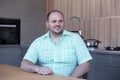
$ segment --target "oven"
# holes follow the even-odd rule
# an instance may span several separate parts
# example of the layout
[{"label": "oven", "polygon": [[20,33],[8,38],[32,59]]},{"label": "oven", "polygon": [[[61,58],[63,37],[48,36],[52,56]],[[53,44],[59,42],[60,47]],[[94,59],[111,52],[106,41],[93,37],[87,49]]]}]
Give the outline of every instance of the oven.
[{"label": "oven", "polygon": [[0,45],[5,45],[16,44],[20,44],[20,19],[16,19],[4,18],[0,18]]}]

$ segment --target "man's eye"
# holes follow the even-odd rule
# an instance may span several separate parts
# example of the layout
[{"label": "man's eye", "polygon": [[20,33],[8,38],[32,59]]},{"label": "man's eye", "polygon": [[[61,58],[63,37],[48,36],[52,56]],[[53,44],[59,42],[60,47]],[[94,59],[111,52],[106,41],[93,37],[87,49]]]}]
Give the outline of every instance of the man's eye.
[{"label": "man's eye", "polygon": [[55,21],[51,21],[54,23],[56,23],[56,20],[53,20]]},{"label": "man's eye", "polygon": [[61,22],[63,22],[63,20],[58,21]]},{"label": "man's eye", "polygon": [[[56,20],[53,20],[52,23],[55,23],[58,21]],[[59,20],[58,22],[61,22],[62,24],[63,20]]]}]

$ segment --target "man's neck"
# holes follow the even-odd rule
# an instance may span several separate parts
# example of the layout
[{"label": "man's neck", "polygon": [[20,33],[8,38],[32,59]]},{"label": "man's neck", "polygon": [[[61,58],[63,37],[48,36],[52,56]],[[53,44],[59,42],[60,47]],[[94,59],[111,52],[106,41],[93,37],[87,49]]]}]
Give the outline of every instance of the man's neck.
[{"label": "man's neck", "polygon": [[51,38],[56,44],[60,38],[62,35],[63,34],[56,34],[50,33]]}]

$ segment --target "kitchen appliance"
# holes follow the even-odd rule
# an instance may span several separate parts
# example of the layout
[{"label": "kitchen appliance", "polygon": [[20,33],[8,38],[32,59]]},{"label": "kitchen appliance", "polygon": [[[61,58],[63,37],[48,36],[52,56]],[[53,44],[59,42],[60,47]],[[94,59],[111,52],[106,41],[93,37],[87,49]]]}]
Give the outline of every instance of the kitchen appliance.
[{"label": "kitchen appliance", "polygon": [[100,42],[101,44],[101,41],[94,39],[88,39],[84,41],[86,42],[85,43],[87,47],[92,48],[97,48],[99,44]]},{"label": "kitchen appliance", "polygon": [[11,18],[13,19],[9,18],[0,18],[0,45],[13,44],[20,44],[20,19],[15,19]]}]

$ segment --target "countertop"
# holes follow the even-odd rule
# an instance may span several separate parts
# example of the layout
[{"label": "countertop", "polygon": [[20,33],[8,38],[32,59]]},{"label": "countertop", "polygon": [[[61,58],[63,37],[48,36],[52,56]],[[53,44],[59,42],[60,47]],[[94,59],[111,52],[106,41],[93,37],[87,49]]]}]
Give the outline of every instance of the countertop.
[{"label": "countertop", "polygon": [[116,55],[120,55],[120,51],[107,50],[104,48],[89,48],[87,49],[91,52],[94,52],[100,54],[98,53],[103,54],[111,54]]}]

